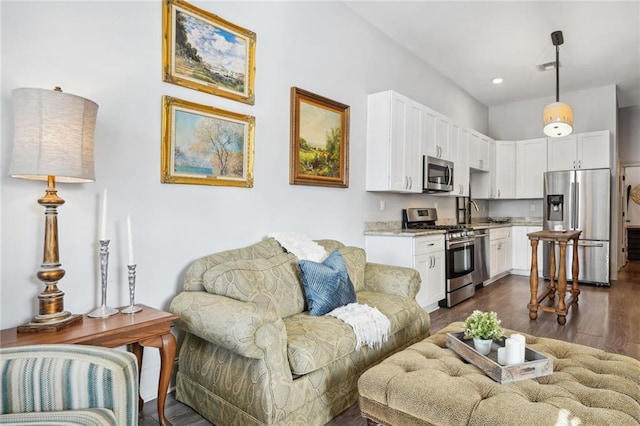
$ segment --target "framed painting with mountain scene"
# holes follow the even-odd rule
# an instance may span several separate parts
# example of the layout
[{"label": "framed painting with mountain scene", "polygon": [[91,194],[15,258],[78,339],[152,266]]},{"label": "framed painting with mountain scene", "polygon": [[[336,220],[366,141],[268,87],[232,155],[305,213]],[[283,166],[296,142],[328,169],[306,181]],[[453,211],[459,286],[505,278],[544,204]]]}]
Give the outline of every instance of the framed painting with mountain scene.
[{"label": "framed painting with mountain scene", "polygon": [[165,0],[163,10],[163,81],[253,105],[255,101],[254,87],[256,34],[250,31],[196,7],[182,0]]},{"label": "framed painting with mountain scene", "polygon": [[167,96],[163,96],[162,131],[161,182],[166,183],[213,185],[244,187],[253,187],[253,160],[255,117],[244,115]]},{"label": "framed painting with mountain scene", "polygon": [[348,176],[349,106],[301,89],[296,87],[291,87],[291,121],[290,184],[341,187],[348,188]]}]

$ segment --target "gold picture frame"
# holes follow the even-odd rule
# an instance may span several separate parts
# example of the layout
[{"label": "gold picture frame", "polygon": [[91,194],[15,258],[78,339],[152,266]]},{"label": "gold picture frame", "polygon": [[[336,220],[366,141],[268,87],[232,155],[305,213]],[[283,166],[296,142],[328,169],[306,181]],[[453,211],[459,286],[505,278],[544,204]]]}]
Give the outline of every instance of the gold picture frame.
[{"label": "gold picture frame", "polygon": [[253,188],[253,164],[255,120],[254,116],[244,115],[163,95],[162,122],[161,183],[211,185]]},{"label": "gold picture frame", "polygon": [[291,132],[290,155],[290,184],[337,187],[348,188],[349,124],[350,107],[346,105],[296,87],[291,87]]},{"label": "gold picture frame", "polygon": [[249,104],[255,104],[254,84],[255,74],[255,53],[256,33],[234,24],[216,15],[198,8],[182,0],[164,0],[163,9],[163,81]]}]

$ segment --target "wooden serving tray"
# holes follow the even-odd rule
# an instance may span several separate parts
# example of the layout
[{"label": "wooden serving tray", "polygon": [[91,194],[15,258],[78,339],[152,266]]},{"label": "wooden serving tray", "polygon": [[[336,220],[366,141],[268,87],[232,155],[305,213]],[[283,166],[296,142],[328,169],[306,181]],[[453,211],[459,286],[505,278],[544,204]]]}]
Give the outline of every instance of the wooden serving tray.
[{"label": "wooden serving tray", "polygon": [[502,384],[545,376],[553,374],[553,360],[550,358],[526,347],[525,350],[525,363],[508,366],[499,365],[497,361],[497,349],[504,346],[504,339],[493,342],[490,354],[486,356],[481,354],[474,348],[472,339],[465,340],[463,337],[464,333],[460,332],[458,333],[447,333],[447,347],[451,349],[468,362],[474,365],[480,369],[488,376],[497,382]]}]

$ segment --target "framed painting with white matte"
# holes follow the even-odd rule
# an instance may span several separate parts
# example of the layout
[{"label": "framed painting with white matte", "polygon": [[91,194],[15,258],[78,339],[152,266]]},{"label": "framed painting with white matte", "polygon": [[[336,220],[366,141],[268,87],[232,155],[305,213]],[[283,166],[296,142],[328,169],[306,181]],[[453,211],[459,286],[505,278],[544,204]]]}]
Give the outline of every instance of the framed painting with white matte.
[{"label": "framed painting with white matte", "polygon": [[163,96],[162,131],[161,182],[166,183],[192,184],[249,187],[253,187],[253,161],[255,117],[244,115],[167,96]]},{"label": "framed painting with white matte", "polygon": [[290,184],[341,187],[348,188],[348,178],[349,106],[295,87],[291,87],[291,123],[290,166]]},{"label": "framed painting with white matte", "polygon": [[256,34],[250,31],[194,6],[182,0],[164,0],[163,11],[163,81],[253,105],[255,101],[254,87]]}]

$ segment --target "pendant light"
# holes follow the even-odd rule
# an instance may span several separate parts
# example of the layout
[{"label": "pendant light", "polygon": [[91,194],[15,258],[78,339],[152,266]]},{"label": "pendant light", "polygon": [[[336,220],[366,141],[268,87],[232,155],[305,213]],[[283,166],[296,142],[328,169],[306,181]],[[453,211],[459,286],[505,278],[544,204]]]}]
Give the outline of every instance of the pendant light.
[{"label": "pendant light", "polygon": [[546,106],[543,113],[544,127],[544,133],[550,137],[562,137],[570,135],[573,130],[573,110],[569,105],[559,101],[559,45],[563,44],[563,36],[562,31],[556,31],[551,34],[552,42],[556,49],[556,59],[555,63],[556,75],[556,101]]}]

